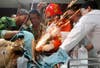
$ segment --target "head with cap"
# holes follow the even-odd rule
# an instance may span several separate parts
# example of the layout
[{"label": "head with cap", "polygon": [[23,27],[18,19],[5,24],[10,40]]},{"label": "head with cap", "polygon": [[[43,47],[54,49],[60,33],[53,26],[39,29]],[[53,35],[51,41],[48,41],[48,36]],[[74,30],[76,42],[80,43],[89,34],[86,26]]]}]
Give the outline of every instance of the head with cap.
[{"label": "head with cap", "polygon": [[62,14],[61,6],[59,4],[55,3],[50,3],[50,5],[49,3],[45,9],[44,14],[45,12],[45,18],[47,19],[45,19],[48,24],[50,25],[52,22],[53,21],[57,22],[60,18],[60,14],[61,16]]},{"label": "head with cap", "polygon": [[81,12],[83,16],[84,15],[91,11],[93,9],[97,9],[98,7],[95,1],[86,1],[86,2],[82,4],[81,8]]},{"label": "head with cap", "polygon": [[29,12],[25,9],[20,9],[17,11],[16,18],[16,24],[18,25],[22,25],[22,23],[24,23],[28,16]]},{"label": "head with cap", "polygon": [[63,14],[62,13],[61,9],[59,4],[51,3],[46,7],[45,12],[45,16],[48,18],[53,17],[59,15]]}]

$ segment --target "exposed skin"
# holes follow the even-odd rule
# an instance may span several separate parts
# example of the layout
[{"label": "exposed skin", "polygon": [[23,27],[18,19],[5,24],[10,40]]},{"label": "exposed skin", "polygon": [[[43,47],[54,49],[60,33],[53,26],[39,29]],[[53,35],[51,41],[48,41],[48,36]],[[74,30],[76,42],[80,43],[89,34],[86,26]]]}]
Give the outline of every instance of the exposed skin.
[{"label": "exposed skin", "polygon": [[36,26],[37,28],[40,24],[40,18],[41,17],[37,16],[37,14],[30,14],[30,19],[34,27],[32,28],[37,29]]},{"label": "exposed skin", "polygon": [[36,48],[35,44],[36,45],[34,38],[32,41],[32,56],[33,60],[36,60],[36,53],[35,46]]}]

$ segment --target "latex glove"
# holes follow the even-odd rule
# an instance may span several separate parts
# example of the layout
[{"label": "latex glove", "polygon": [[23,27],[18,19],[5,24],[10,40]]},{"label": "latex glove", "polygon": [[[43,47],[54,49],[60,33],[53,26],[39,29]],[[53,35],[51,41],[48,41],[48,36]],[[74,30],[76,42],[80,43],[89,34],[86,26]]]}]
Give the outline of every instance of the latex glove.
[{"label": "latex glove", "polygon": [[42,49],[42,51],[47,51],[48,52],[53,49],[54,49],[54,45],[52,44],[46,44]]}]

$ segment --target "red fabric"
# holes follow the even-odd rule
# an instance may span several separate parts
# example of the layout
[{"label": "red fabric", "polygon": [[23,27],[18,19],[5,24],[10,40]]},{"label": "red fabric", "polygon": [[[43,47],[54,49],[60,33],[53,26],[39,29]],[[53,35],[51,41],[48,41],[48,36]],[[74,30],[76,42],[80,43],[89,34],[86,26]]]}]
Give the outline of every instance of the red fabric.
[{"label": "red fabric", "polygon": [[56,36],[56,37],[53,38],[53,43],[55,48],[54,49],[55,52],[59,47],[61,44],[62,43],[60,38]]},{"label": "red fabric", "polygon": [[72,28],[71,24],[69,22],[67,25],[61,28],[61,31],[70,32]]}]

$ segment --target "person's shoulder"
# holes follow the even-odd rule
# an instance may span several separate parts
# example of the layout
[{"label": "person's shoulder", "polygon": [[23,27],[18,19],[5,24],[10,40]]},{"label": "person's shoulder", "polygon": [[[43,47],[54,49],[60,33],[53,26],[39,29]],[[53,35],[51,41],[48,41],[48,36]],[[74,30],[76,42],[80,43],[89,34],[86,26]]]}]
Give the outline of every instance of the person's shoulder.
[{"label": "person's shoulder", "polygon": [[80,18],[83,20],[89,19],[88,20],[99,14],[100,16],[100,10],[91,10],[91,11]]},{"label": "person's shoulder", "polygon": [[79,21],[87,23],[92,23],[93,21],[97,21],[94,19],[96,19],[99,14],[100,16],[100,10],[92,10],[92,11],[81,17]]},{"label": "person's shoulder", "polygon": [[86,15],[92,15],[90,16],[100,14],[100,10],[95,10],[97,9],[93,10]]},{"label": "person's shoulder", "polygon": [[0,19],[2,22],[6,22],[12,18],[5,16],[1,17]]},{"label": "person's shoulder", "polygon": [[78,23],[83,24],[90,23],[92,18],[92,17],[87,14],[83,16],[79,19]]},{"label": "person's shoulder", "polygon": [[6,16],[4,16],[0,18],[1,21],[4,22],[6,21]]},{"label": "person's shoulder", "polygon": [[80,21],[84,21],[88,19],[90,17],[87,15],[85,15],[81,17],[80,20]]}]

